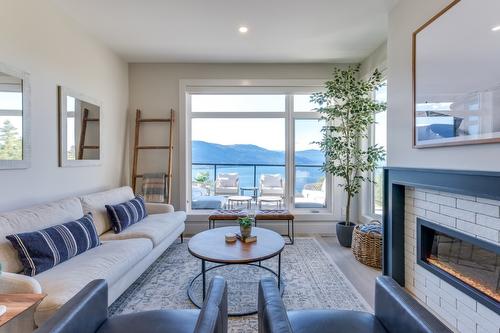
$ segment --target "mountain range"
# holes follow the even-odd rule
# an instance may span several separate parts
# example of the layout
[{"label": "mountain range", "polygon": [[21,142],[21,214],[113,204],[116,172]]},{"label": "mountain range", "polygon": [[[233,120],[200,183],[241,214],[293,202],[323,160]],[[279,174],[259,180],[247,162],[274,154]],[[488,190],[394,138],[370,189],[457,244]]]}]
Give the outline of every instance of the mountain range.
[{"label": "mountain range", "polygon": [[[247,144],[224,145],[200,141],[192,141],[192,163],[220,164],[233,164],[237,163],[246,164],[264,164],[285,165],[285,152],[269,150],[255,145]],[[295,163],[299,165],[322,165],[324,157],[321,151],[317,150],[304,150],[296,153],[295,159]]]}]

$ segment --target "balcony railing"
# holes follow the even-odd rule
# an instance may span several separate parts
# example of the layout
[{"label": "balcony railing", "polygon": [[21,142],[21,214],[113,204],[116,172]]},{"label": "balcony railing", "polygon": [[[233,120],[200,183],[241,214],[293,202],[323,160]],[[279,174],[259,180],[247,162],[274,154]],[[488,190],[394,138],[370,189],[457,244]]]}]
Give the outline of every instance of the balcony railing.
[{"label": "balcony railing", "polygon": [[[259,164],[237,163],[192,163],[192,172],[193,186],[200,186],[207,190],[206,196],[211,196],[215,195],[215,185],[218,175],[222,173],[238,173],[240,190],[246,187],[252,187],[257,188],[260,192],[260,181],[261,175],[268,174],[280,174],[286,184],[286,168],[285,164]],[[309,165],[297,164],[295,167],[295,186],[294,190],[296,207],[323,207],[324,197],[321,193],[325,191],[322,185],[324,178],[324,173],[321,169],[321,165]],[[251,195],[251,192],[246,192],[245,195]],[[205,181],[195,181],[200,178]],[[284,188],[282,193],[285,195]],[[257,196],[261,195],[257,192]],[[301,202],[299,206],[298,201]],[[193,191],[193,197],[195,196]],[[305,198],[306,196],[310,199]]]}]

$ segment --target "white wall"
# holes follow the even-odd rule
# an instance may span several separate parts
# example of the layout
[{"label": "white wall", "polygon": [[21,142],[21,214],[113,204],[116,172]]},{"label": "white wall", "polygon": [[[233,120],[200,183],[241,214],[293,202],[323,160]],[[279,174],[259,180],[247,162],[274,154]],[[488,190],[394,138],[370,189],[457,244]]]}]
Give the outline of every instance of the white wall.
[{"label": "white wall", "polygon": [[[92,38],[82,32],[47,0],[0,0],[0,62],[30,73],[31,78],[32,132],[32,153],[31,168],[24,170],[0,170],[0,211],[3,211],[77,194],[118,186],[122,181],[125,129],[128,100],[128,65]],[[101,142],[104,157],[101,166],[80,168],[58,168],[57,112],[57,85],[63,85],[102,102],[103,134]]]},{"label": "white wall", "polygon": [[[130,108],[131,112],[130,127],[133,126],[136,108],[143,110],[144,117],[167,117],[167,112],[172,108],[179,113],[179,79],[329,79],[335,65],[329,64],[130,64],[129,70],[130,76]],[[160,172],[165,170],[166,160],[157,150],[153,152],[141,152],[140,172]],[[167,131],[162,130],[162,125],[150,125],[151,130],[145,136],[141,137],[142,143],[150,144],[167,140]],[[178,208],[180,200],[179,195],[179,150],[183,147],[177,147],[175,151],[173,193],[173,203]],[[179,122],[177,122],[175,137],[179,138]],[[130,176],[130,162],[128,166],[127,176]]]},{"label": "white wall", "polygon": [[448,0],[401,0],[389,15],[388,58],[388,129],[388,165],[395,166],[430,168],[461,169],[500,171],[500,144],[479,145],[444,148],[412,149],[412,33],[452,1]]},{"label": "white wall", "polygon": [[362,61],[360,69],[360,77],[364,78],[370,76],[377,68],[380,72],[385,73],[387,69],[387,42],[384,42],[365,59]]}]

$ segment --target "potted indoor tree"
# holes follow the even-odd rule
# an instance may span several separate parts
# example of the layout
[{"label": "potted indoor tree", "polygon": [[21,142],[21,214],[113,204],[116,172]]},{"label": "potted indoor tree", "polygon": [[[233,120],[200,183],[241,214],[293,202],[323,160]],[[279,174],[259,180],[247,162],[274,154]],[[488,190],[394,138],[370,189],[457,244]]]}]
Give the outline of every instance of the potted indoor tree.
[{"label": "potted indoor tree", "polygon": [[377,165],[384,158],[385,154],[384,148],[376,145],[369,145],[365,148],[361,145],[362,141],[368,139],[368,128],[375,123],[375,114],[386,109],[385,103],[380,103],[374,100],[373,95],[374,91],[381,86],[382,76],[377,69],[371,77],[365,80],[359,78],[359,66],[343,69],[335,69],[332,80],[326,82],[324,91],[312,95],[311,101],[319,106],[317,110],[326,124],[322,129],[322,140],[318,143],[321,150],[325,155],[325,161],[322,170],[342,180],[340,186],[345,190],[345,220],[336,224],[336,232],[340,245],[347,247],[351,247],[352,235],[355,224],[351,219],[351,205],[353,197],[359,192],[362,182],[373,181],[371,176]]}]

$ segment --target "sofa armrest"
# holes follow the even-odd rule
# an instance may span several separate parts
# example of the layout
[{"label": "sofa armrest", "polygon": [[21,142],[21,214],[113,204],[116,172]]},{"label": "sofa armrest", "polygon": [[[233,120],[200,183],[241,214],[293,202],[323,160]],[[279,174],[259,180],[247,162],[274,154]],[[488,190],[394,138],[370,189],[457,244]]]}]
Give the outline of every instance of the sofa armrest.
[{"label": "sofa armrest", "polygon": [[258,303],[258,333],[292,333],[292,329],[288,317],[285,306],[282,299],[276,282],[274,278],[268,277],[262,279],[259,284]]},{"label": "sofa armrest", "polygon": [[42,289],[41,286],[37,280],[29,276],[18,274],[6,272],[0,272],[0,294],[19,293],[42,293]]},{"label": "sofa armrest", "polygon": [[173,206],[169,204],[155,203],[145,203],[146,210],[148,214],[160,214],[174,212],[174,208]]},{"label": "sofa armrest", "polygon": [[449,329],[431,313],[421,305],[394,280],[390,277],[386,276],[381,276],[376,279],[375,298],[375,315],[388,332],[423,333],[450,333],[453,332]]},{"label": "sofa armrest", "polygon": [[223,333],[227,332],[228,322],[227,285],[223,277],[215,276],[210,283],[206,298],[200,312],[194,332],[197,333]]}]

